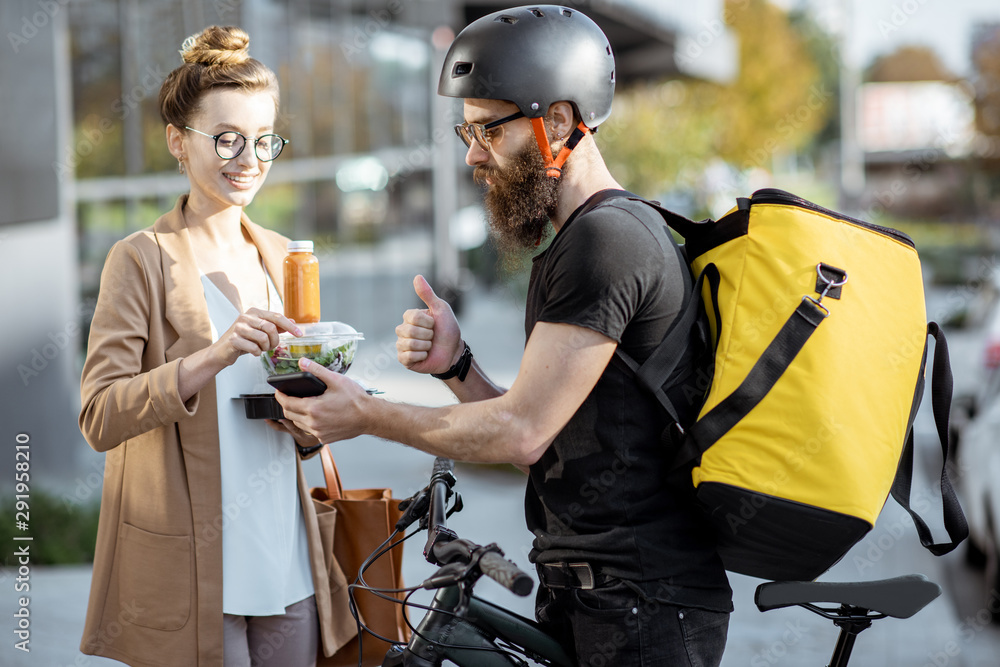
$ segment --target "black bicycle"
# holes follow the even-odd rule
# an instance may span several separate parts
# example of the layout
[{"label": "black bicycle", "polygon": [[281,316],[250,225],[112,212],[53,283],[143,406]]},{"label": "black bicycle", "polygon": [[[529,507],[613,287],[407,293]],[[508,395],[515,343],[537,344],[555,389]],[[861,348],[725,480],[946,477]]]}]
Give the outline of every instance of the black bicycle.
[{"label": "black bicycle", "polygon": [[[474,584],[485,574],[519,596],[529,596],[535,583],[532,578],[507,559],[496,544],[481,546],[466,540],[447,527],[447,517],[462,508],[461,496],[453,488],[456,482],[452,460],[436,458],[429,485],[400,504],[405,513],[396,526],[398,534],[419,520],[419,529],[402,539],[408,539],[422,530],[429,531],[423,556],[439,569],[417,587],[401,590],[380,590],[364,585],[363,574],[368,565],[404,540],[389,541],[369,557],[351,589],[363,589],[396,601],[392,593],[408,593],[403,604],[426,613],[416,626],[410,625],[412,635],[406,646],[396,644],[386,653],[382,667],[440,667],[446,660],[460,667],[497,667],[535,665],[569,667],[575,664],[558,642],[542,630],[536,622],[473,595]],[[917,574],[870,582],[766,582],[756,587],[755,602],[761,612],[796,605],[827,618],[841,630],[829,667],[846,667],[858,634],[882,617],[909,618],[941,594],[940,586]],[[429,606],[412,603],[409,596],[421,589],[437,591]]]}]

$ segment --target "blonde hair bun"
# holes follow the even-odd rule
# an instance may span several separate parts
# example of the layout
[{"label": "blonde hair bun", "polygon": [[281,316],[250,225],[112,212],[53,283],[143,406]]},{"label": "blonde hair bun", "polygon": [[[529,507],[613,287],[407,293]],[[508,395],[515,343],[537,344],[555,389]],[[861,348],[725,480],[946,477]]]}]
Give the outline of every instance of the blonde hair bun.
[{"label": "blonde hair bun", "polygon": [[274,73],[259,61],[251,57],[248,52],[249,38],[246,32],[238,27],[211,26],[185,40],[180,53],[184,62],[169,73],[161,86],[158,100],[161,117],[165,123],[180,128],[190,125],[192,117],[198,110],[203,94],[216,87],[234,88],[247,92],[267,91],[274,97],[276,111],[279,98],[277,78]]},{"label": "blonde hair bun", "polygon": [[250,59],[248,48],[249,44],[249,36],[242,28],[231,26],[224,27],[210,26],[198,34],[188,37],[183,43],[180,53],[185,63],[198,64],[209,66],[229,66],[245,64]]}]

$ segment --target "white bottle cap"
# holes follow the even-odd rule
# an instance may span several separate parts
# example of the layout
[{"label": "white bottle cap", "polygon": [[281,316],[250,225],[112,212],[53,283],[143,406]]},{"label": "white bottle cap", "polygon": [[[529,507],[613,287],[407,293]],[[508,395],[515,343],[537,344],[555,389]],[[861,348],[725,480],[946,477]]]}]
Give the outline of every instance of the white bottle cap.
[{"label": "white bottle cap", "polygon": [[287,245],[287,252],[313,252],[314,246],[313,241],[309,240],[301,240],[297,241],[289,241]]}]

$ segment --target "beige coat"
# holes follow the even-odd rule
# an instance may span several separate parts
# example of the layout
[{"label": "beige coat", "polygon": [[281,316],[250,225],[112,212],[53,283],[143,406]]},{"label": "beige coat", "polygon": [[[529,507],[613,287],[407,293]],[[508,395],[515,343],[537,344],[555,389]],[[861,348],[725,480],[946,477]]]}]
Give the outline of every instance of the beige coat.
[{"label": "beige coat", "polygon": [[[221,666],[223,662],[222,543],[221,470],[214,380],[184,404],[178,394],[178,372],[181,359],[211,344],[209,316],[183,213],[184,195],[174,209],[157,220],[151,228],[135,233],[114,245],[108,256],[90,334],[88,354],[82,374],[80,427],[91,447],[107,454],[91,592],[81,650],[137,666]],[[356,627],[348,609],[346,579],[330,555],[336,510],[310,501],[300,463],[296,458],[300,496],[305,517],[324,654],[330,655],[356,635]],[[280,292],[286,238],[254,224],[244,215],[242,221]]]}]

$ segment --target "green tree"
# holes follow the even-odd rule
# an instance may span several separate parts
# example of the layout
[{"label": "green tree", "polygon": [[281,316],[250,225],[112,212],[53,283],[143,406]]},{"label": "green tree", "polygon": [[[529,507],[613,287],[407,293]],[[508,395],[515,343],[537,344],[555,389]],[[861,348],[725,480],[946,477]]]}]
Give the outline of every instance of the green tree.
[{"label": "green tree", "polygon": [[739,42],[739,76],[724,92],[721,111],[724,120],[719,129],[717,148],[719,157],[742,168],[769,168],[771,156],[778,152],[793,153],[809,145],[814,136],[825,125],[834,90],[821,85],[820,70],[804,39],[793,27],[786,12],[764,0],[727,0],[727,8],[733,18],[731,27]]},{"label": "green tree", "polygon": [[[764,0],[727,0],[725,18],[739,45],[739,67],[736,79],[725,85],[686,80],[634,86],[616,95],[614,115],[596,137],[610,165],[630,189],[652,196],[674,188],[693,186],[709,161],[721,159],[740,169],[770,168],[772,155],[798,152],[810,146],[819,132],[826,126],[837,98],[831,40],[818,40],[815,25],[798,15],[794,23],[786,12]],[[823,71],[817,63],[821,58],[827,61]],[[801,30],[807,24],[811,32]]]},{"label": "green tree", "polygon": [[715,153],[715,135],[721,121],[719,111],[722,91],[717,85],[681,80],[674,80],[661,83],[649,83],[635,86],[616,95],[614,112],[608,122],[601,128],[596,137],[609,166],[623,184],[639,194],[654,197],[677,187],[693,187],[708,160]]},{"label": "green tree", "polygon": [[[33,539],[30,549],[32,565],[53,565],[92,562],[94,556],[99,514],[99,503],[85,504],[70,502],[54,494],[32,487],[30,501],[31,535]],[[14,544],[15,537],[25,535],[16,530],[15,517],[18,510],[15,500],[11,497],[0,499],[0,516],[4,519],[0,526],[0,539],[6,544]],[[17,559],[9,552],[0,557],[0,566],[11,567],[17,565]]]},{"label": "green tree", "polygon": [[841,57],[839,42],[837,37],[818,24],[813,14],[806,10],[799,9],[789,12],[789,20],[792,28],[802,41],[810,56],[818,68],[819,80],[816,85],[826,94],[831,94],[825,110],[825,121],[823,127],[813,136],[811,148],[817,149],[835,141],[839,141],[841,132],[840,99],[840,79]]}]

